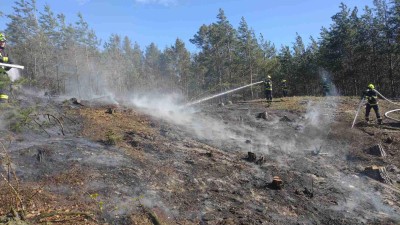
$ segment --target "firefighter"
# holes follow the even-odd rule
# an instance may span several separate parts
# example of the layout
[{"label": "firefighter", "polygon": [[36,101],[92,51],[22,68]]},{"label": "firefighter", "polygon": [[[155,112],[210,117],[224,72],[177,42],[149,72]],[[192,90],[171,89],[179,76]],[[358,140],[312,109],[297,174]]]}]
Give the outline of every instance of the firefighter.
[{"label": "firefighter", "polygon": [[285,80],[282,80],[281,84],[282,88],[282,91],[283,97],[287,97],[288,93],[288,89],[287,80],[283,79]]},{"label": "firefighter", "polygon": [[323,96],[328,96],[330,95],[331,83],[326,79],[328,78],[324,78],[323,81],[323,87],[322,85],[323,91]]},{"label": "firefighter", "polygon": [[368,124],[369,122],[369,115],[372,107],[373,110],[374,109],[378,122],[378,124],[382,124],[382,119],[379,112],[378,100],[378,96],[373,84],[369,84],[367,90],[363,92],[362,98],[366,98],[367,102],[366,104],[365,119]]},{"label": "firefighter", "polygon": [[[9,77],[7,73],[11,68],[12,67],[8,67],[0,66],[0,102],[8,102],[9,97],[7,93],[6,89],[10,87],[11,83],[11,79]],[[2,33],[0,33],[0,63],[2,63],[13,64],[12,60],[7,56],[9,55],[5,52],[6,40],[5,35]]]},{"label": "firefighter", "polygon": [[264,81],[265,91],[265,96],[268,103],[268,105],[270,105],[272,101],[272,85],[271,76],[268,75],[266,80]]}]

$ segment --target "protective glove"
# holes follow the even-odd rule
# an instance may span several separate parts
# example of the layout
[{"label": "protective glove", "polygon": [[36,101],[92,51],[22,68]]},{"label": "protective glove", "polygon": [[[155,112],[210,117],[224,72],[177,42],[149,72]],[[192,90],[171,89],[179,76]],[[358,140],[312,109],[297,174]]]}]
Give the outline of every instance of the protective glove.
[{"label": "protective glove", "polygon": [[9,60],[9,58],[7,57],[2,57],[2,61],[5,63],[7,63]]}]

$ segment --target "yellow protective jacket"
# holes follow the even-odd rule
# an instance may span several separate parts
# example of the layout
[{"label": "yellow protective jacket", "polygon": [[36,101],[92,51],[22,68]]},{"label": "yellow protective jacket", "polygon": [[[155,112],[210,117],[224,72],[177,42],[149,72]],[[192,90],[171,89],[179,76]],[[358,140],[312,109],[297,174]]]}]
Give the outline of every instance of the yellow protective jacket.
[{"label": "yellow protective jacket", "polygon": [[272,90],[272,81],[269,79],[268,79],[264,81],[265,90],[273,91]]},{"label": "yellow protective jacket", "polygon": [[367,101],[367,104],[371,105],[371,106],[379,104],[378,103],[378,96],[375,90],[373,89],[367,89],[367,90],[363,92],[363,97],[365,97]]},{"label": "yellow protective jacket", "polygon": [[[11,68],[9,67],[0,66],[0,99],[8,99],[8,98],[7,94],[5,94],[9,87],[11,83],[11,79],[9,77],[7,73]],[[0,62],[3,63],[13,64],[12,60],[9,57],[7,62],[5,62],[3,61],[3,57],[8,57],[8,54],[3,50],[5,49],[0,48]]]}]

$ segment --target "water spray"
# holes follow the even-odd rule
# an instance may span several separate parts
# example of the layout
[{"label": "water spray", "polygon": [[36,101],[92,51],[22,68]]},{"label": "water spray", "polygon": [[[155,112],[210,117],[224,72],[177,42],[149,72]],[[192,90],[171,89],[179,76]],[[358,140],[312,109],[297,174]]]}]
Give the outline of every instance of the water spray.
[{"label": "water spray", "polygon": [[110,95],[104,95],[104,96],[89,98],[91,99],[85,99],[88,101],[100,99],[104,98],[113,97]]},{"label": "water spray", "polygon": [[189,106],[203,102],[217,97],[225,95],[229,93],[231,93],[242,89],[245,88],[262,83],[265,81],[258,81],[260,82],[253,83],[240,87],[234,89],[221,93],[211,96],[201,99],[191,102],[186,104],[186,106]]},{"label": "water spray", "polygon": [[353,121],[351,129],[352,128],[353,128],[355,124],[357,118],[362,105],[363,105],[364,101],[364,96],[360,101],[358,108],[356,112],[356,114]]}]

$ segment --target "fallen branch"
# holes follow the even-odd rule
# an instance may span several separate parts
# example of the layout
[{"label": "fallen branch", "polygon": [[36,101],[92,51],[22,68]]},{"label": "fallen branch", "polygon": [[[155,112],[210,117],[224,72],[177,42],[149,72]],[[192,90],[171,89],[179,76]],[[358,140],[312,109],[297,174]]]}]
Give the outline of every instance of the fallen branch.
[{"label": "fallen branch", "polygon": [[36,196],[39,192],[41,190],[42,190],[45,185],[44,183],[42,186],[41,186],[36,190],[35,191],[32,195],[27,198],[27,202],[31,201],[35,195]]},{"label": "fallen branch", "polygon": [[50,138],[51,136],[43,127],[41,123],[40,125],[40,123],[35,120],[37,119],[33,119],[33,121],[47,134]]},{"label": "fallen branch", "polygon": [[[84,212],[60,212],[54,211],[56,212],[53,212],[41,214],[37,216],[32,220],[37,221],[39,221],[43,219],[55,216],[82,216],[95,222],[97,222],[92,216],[91,214]],[[58,222],[56,221],[51,221],[54,222]],[[62,221],[57,221],[60,222]]]},{"label": "fallen branch", "polygon": [[0,172],[1,177],[5,180],[7,184],[11,189],[14,193],[21,205],[21,207],[24,213],[25,209],[25,207],[24,207],[22,199],[21,199],[20,195],[16,189],[11,185],[9,181],[7,181],[7,178],[1,173]]},{"label": "fallen branch", "polygon": [[50,118],[52,118],[57,122],[60,127],[61,132],[65,137],[64,127],[61,121],[55,116],[51,114],[47,113],[45,114],[37,114],[29,115],[34,118],[32,120],[47,134],[50,138],[51,136],[46,130],[41,123],[37,122],[35,118],[40,116],[47,117],[50,123]]},{"label": "fallen branch", "polygon": [[3,143],[3,142],[0,141],[0,143],[6,155],[6,156],[8,171],[7,178],[8,176],[8,182],[10,181],[10,177],[9,173],[11,169],[13,175],[16,182],[16,190],[19,190],[19,181],[17,176],[15,170],[12,170],[11,167],[11,159]]},{"label": "fallen branch", "polygon": [[51,114],[46,114],[48,117],[49,119],[51,117],[55,119],[58,123],[60,125],[62,134],[65,136],[63,124],[61,122],[58,118]]}]

